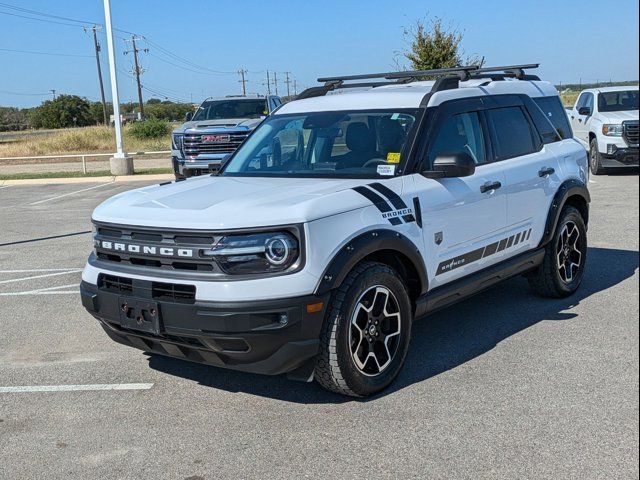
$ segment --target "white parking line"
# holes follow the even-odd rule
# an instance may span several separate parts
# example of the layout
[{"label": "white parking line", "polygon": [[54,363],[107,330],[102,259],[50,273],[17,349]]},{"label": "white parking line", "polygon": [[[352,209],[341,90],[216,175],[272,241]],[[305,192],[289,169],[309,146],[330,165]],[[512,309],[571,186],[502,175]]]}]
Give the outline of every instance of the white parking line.
[{"label": "white parking line", "polygon": [[7,273],[22,273],[45,272],[66,272],[74,270],[82,269],[82,267],[74,267],[70,268],[55,268],[33,269],[28,269],[6,270],[0,270],[0,274]]},{"label": "white parking line", "polygon": [[8,188],[12,186],[13,185],[3,185],[5,186],[0,186],[0,189]]},{"label": "white parking line", "polygon": [[71,294],[78,295],[78,290],[73,291],[41,291],[43,292],[35,291],[11,292],[6,292],[0,293],[0,297],[16,296],[35,295],[64,295]]},{"label": "white parking line", "polygon": [[0,387],[0,393],[25,393],[48,392],[90,391],[126,390],[147,390],[152,388],[154,384],[152,383],[130,383],[128,384],[97,384],[75,385],[55,385],[33,386]]},{"label": "white parking line", "polygon": [[59,272],[32,276],[6,280],[0,281],[0,284],[3,284],[19,282],[29,280],[50,277],[82,272],[82,269],[77,269],[73,270]]},{"label": "white parking line", "polygon": [[107,183],[94,186],[75,191],[60,195],[42,200],[30,203],[27,205],[36,205],[44,203],[61,198],[62,198],[79,193],[94,189],[99,188],[110,185],[114,185],[112,184],[116,183],[112,181]]}]

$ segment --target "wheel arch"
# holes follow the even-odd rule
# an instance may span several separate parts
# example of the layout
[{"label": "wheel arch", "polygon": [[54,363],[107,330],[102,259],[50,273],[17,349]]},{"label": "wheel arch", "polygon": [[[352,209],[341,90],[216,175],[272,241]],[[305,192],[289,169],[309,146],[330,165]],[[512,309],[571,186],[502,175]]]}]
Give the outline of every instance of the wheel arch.
[{"label": "wheel arch", "polygon": [[414,300],[428,290],[428,279],[425,265],[418,247],[410,240],[398,232],[385,229],[379,229],[360,234],[344,244],[327,265],[315,293],[323,294],[339,286],[350,271],[358,264],[363,261],[374,261],[388,265],[396,270],[403,277],[409,290],[410,297]]},{"label": "wheel arch", "polygon": [[590,195],[586,186],[582,181],[575,179],[571,179],[562,183],[555,195],[551,204],[548,214],[543,237],[538,247],[544,247],[552,238],[558,222],[561,213],[564,207],[568,205],[575,207],[582,215],[586,226],[588,225],[589,217],[589,211]]}]

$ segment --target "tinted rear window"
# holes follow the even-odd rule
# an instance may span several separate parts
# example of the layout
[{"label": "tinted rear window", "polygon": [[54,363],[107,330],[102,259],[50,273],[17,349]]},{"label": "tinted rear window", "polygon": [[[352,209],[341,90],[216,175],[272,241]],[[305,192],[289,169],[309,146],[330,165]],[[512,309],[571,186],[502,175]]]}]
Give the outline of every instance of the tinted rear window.
[{"label": "tinted rear window", "polygon": [[566,112],[559,98],[555,96],[550,97],[541,97],[533,99],[543,112],[546,115],[563,139],[573,138],[573,134],[567,116]]},{"label": "tinted rear window", "polygon": [[504,108],[492,109],[487,112],[489,121],[494,130],[497,142],[496,149],[496,160],[503,160],[529,154],[539,150],[537,143],[534,139],[534,134],[529,121],[520,107],[508,107]]}]

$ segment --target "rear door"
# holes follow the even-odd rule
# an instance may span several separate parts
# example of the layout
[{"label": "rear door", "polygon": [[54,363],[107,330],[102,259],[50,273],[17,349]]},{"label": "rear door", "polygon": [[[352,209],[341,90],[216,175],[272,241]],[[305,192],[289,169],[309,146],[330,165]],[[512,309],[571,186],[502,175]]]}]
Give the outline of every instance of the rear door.
[{"label": "rear door", "polygon": [[432,119],[426,141],[419,153],[421,160],[419,171],[430,170],[434,159],[440,154],[467,151],[476,161],[476,173],[470,177],[431,179],[419,174],[412,175],[414,195],[419,201],[425,245],[427,270],[430,276],[430,287],[433,288],[467,275],[499,261],[499,255],[493,255],[491,244],[497,244],[504,235],[506,224],[506,194],[501,187],[507,181],[500,165],[488,163],[492,156],[486,124],[483,113],[484,104],[481,98],[448,101],[440,106]]},{"label": "rear door", "polygon": [[507,96],[500,98],[495,96],[495,103],[486,112],[494,153],[493,161],[502,167],[506,177],[505,192],[507,196],[507,212],[506,243],[500,244],[499,248],[507,251],[509,257],[535,247],[542,237],[549,205],[560,183],[559,163],[554,150],[546,146],[562,140],[559,134],[536,104],[529,97]]}]

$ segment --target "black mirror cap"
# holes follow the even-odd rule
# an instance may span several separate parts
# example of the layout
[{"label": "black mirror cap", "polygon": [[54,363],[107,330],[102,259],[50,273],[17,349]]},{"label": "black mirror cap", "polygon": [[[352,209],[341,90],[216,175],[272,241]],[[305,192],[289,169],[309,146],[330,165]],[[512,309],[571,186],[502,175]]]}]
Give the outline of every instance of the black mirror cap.
[{"label": "black mirror cap", "polygon": [[462,151],[463,152],[449,153],[445,153],[439,154],[433,162],[433,166],[431,171],[423,172],[428,176],[434,176],[444,178],[454,178],[472,176],[475,172],[476,165],[473,158],[469,153]]},{"label": "black mirror cap", "polygon": [[185,122],[190,122],[193,116],[193,112],[187,112],[185,115]]},{"label": "black mirror cap", "polygon": [[587,116],[591,115],[591,109],[588,107],[580,107],[578,110],[579,115],[582,115]]}]

